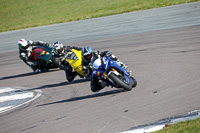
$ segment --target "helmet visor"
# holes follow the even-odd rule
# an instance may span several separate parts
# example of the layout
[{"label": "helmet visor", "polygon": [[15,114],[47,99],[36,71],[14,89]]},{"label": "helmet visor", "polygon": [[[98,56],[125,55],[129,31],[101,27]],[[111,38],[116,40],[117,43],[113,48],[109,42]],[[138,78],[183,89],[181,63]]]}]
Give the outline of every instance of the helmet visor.
[{"label": "helmet visor", "polygon": [[63,49],[64,48],[59,48],[61,49],[57,49],[57,53],[60,54],[62,53]]},{"label": "helmet visor", "polygon": [[19,44],[19,47],[25,50],[30,46],[28,45],[24,46],[21,44]]},{"label": "helmet visor", "polygon": [[86,54],[88,55],[84,55],[83,58],[87,61],[91,60],[92,55],[90,54]]}]

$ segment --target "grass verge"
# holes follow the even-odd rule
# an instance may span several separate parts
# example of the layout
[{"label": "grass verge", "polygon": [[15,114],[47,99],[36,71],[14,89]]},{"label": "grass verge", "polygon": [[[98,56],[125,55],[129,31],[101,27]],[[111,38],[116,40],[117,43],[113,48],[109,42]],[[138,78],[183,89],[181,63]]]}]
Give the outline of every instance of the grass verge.
[{"label": "grass verge", "polygon": [[121,13],[148,9],[161,7],[166,6],[198,1],[200,0],[16,0],[0,0],[0,20],[1,18],[0,25],[0,32],[19,29],[38,26],[51,24],[58,23],[73,21],[93,18]]},{"label": "grass verge", "polygon": [[200,118],[198,118],[194,120],[188,120],[184,122],[177,123],[169,126],[170,127],[165,127],[165,128],[159,131],[153,132],[156,133],[200,133]]}]

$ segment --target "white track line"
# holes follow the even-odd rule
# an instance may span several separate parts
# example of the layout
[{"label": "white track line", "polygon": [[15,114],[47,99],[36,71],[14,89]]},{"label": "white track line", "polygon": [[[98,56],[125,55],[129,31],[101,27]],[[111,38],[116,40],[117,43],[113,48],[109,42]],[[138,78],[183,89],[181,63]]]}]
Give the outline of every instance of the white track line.
[{"label": "white track line", "polygon": [[8,87],[9,88],[0,88],[0,93],[2,93],[14,91],[20,90],[21,89],[17,89]]},{"label": "white track line", "polygon": [[[41,96],[42,92],[41,90],[36,90],[32,91],[24,91],[23,93],[23,91],[19,93],[20,92],[13,92],[14,95],[12,95],[12,93],[7,96],[0,96],[0,102],[1,102],[0,104],[4,103],[2,102],[11,101],[23,99],[30,99],[26,101],[21,103],[22,104],[18,104],[11,106],[10,105],[6,106],[0,107],[0,113],[2,113],[8,111],[12,109],[14,109],[30,102],[36,99]],[[3,88],[5,89],[0,89],[0,93],[1,93],[9,92],[19,90],[21,89],[7,88]]]},{"label": "white track line", "polygon": [[16,94],[8,96],[1,96],[0,98],[0,102],[8,101],[13,100],[18,100],[23,99],[30,98],[34,97],[34,92],[27,92],[20,94]]}]

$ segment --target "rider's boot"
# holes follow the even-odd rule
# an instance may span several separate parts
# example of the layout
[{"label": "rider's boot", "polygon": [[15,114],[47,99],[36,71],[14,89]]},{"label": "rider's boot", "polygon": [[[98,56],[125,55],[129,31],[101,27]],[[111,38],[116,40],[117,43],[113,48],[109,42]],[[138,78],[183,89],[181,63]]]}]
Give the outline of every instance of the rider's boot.
[{"label": "rider's boot", "polygon": [[35,67],[31,66],[32,69],[34,73],[39,73],[41,70]]},{"label": "rider's boot", "polygon": [[84,78],[88,81],[92,80],[91,79],[91,75],[87,76]]},{"label": "rider's boot", "polygon": [[93,89],[93,93],[94,92],[98,92],[103,89],[103,88],[107,86],[107,83],[103,81],[101,82],[99,82],[99,88],[97,89],[95,89],[95,91]]},{"label": "rider's boot", "polygon": [[103,81],[101,82],[100,83],[100,84],[102,88],[102,89],[107,86],[107,83]]},{"label": "rider's boot", "polygon": [[130,76],[132,76],[131,71],[132,70],[128,70],[128,66],[122,62],[120,61],[118,61],[121,67],[125,69],[129,75]]},{"label": "rider's boot", "polygon": [[132,75],[132,71],[131,70],[127,70],[127,72],[131,78]]},{"label": "rider's boot", "polygon": [[127,71],[128,66],[122,62],[118,60],[118,62],[122,68],[126,69]]}]

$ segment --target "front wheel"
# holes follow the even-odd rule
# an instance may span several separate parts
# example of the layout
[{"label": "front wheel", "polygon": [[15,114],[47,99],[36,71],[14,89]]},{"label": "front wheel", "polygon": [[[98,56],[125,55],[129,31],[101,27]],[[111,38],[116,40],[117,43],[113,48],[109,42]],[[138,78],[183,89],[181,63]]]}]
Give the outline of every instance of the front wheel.
[{"label": "front wheel", "polygon": [[136,87],[137,85],[137,83],[136,78],[135,80],[132,76],[131,78],[133,82],[132,88]]},{"label": "front wheel", "polygon": [[132,90],[132,86],[129,86],[129,85],[125,83],[117,77],[114,73],[110,73],[109,78],[111,79],[117,84],[121,87],[128,91]]}]

